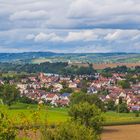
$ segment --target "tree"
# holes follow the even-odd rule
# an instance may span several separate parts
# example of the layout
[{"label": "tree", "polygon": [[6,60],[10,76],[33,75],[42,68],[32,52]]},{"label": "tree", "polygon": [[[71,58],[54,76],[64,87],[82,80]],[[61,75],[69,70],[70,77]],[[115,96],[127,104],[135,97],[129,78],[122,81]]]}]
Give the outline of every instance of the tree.
[{"label": "tree", "polygon": [[84,126],[79,124],[80,123],[70,122],[66,122],[64,123],[63,123],[59,125],[52,128],[43,128],[41,132],[42,132],[43,136],[43,139],[46,140],[97,140],[98,138],[97,134],[95,133],[94,132],[91,128],[88,128]]},{"label": "tree", "polygon": [[123,89],[127,89],[130,88],[130,84],[129,81],[125,80],[121,80],[123,81],[118,81],[118,85],[122,87]]},{"label": "tree", "polygon": [[20,102],[30,104],[37,104],[38,102],[29,98],[25,96],[21,97],[19,99]]},{"label": "tree", "polygon": [[85,79],[84,79],[80,81],[79,88],[81,88],[81,91],[85,93],[87,93],[88,81]]},{"label": "tree", "polygon": [[71,105],[78,104],[81,102],[87,102],[91,105],[94,104],[103,111],[105,111],[105,106],[103,102],[99,99],[97,95],[94,94],[90,95],[83,92],[76,92],[75,94],[74,92],[70,98],[70,101]]},{"label": "tree", "polygon": [[117,109],[118,109],[118,113],[129,113],[129,110],[126,103],[120,103],[122,104],[118,104]]},{"label": "tree", "polygon": [[93,104],[94,105],[91,105],[87,102],[82,103],[76,104],[70,107],[69,114],[71,116],[72,120],[77,121],[75,122],[80,122],[80,124],[84,125],[86,127],[90,127],[94,129],[94,132],[95,130],[98,134],[100,132],[102,127],[103,119],[101,116],[101,111],[98,107]]},{"label": "tree", "polygon": [[103,77],[109,78],[112,77],[112,73],[106,72],[102,72],[104,73],[101,73]]},{"label": "tree", "polygon": [[60,93],[72,93],[73,91],[71,88],[67,87],[62,89],[61,89]]},{"label": "tree", "polygon": [[107,110],[109,110],[114,111],[115,109],[115,102],[113,100],[109,100],[106,105],[107,105]]},{"label": "tree", "polygon": [[15,85],[5,84],[1,86],[0,87],[0,97],[3,101],[5,105],[6,104],[9,106],[18,99],[20,95],[19,91],[16,87]]}]

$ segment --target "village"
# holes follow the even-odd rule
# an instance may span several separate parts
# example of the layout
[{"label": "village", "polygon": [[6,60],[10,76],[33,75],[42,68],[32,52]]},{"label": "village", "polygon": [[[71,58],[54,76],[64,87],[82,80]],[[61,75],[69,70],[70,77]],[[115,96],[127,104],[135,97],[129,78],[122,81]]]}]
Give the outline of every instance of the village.
[{"label": "village", "polygon": [[[32,100],[32,101],[36,101],[39,104],[48,104],[53,107],[68,107],[70,103],[70,98],[72,94],[73,93],[78,94],[81,90],[81,92],[85,92],[85,94],[91,95],[95,94],[105,103],[109,103],[107,102],[112,101],[117,105],[119,104],[120,97],[121,98],[123,102],[127,104],[128,109],[131,111],[136,110],[140,110],[140,82],[138,81],[134,83],[130,82],[130,87],[128,88],[122,88],[119,84],[118,86],[118,81],[124,81],[126,76],[125,74],[113,73],[112,77],[105,77],[97,72],[94,76],[86,76],[88,75],[80,76],[63,76],[54,74],[50,74],[40,73],[35,75],[24,77],[26,78],[21,78],[19,82],[16,83],[18,89],[19,89],[21,98],[22,97],[26,97]],[[10,84],[12,84],[16,81],[12,80],[11,79]],[[1,80],[0,83],[4,85],[4,81]],[[133,76],[136,77],[136,75]]]}]

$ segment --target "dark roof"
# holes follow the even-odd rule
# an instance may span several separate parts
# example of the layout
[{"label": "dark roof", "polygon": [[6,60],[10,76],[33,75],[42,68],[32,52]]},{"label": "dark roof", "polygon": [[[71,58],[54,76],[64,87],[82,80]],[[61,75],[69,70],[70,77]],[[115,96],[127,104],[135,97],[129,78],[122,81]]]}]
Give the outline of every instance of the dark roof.
[{"label": "dark roof", "polygon": [[65,97],[71,96],[70,95],[70,93],[64,93],[60,96]]}]

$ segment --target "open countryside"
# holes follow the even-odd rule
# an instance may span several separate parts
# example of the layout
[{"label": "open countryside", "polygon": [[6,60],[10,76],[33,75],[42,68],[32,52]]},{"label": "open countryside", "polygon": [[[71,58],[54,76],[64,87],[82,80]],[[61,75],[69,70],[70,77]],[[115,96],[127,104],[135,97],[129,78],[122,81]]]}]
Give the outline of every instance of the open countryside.
[{"label": "open countryside", "polygon": [[[76,134],[77,139],[81,138],[79,133],[84,133],[83,139],[92,140],[97,140],[101,137],[106,136],[106,128],[110,126],[140,124],[140,105],[139,86],[140,84],[139,65],[134,68],[129,68],[125,66],[118,66],[114,68],[109,68],[98,71],[93,68],[91,64],[86,67],[81,66],[77,67],[72,65],[70,66],[66,63],[48,63],[32,64],[24,65],[22,69],[13,64],[12,68],[15,72],[5,72],[10,69],[6,64],[2,65],[3,71],[0,75],[1,76],[0,85],[0,97],[1,101],[0,104],[1,125],[2,129],[0,137],[14,137],[14,139],[20,139],[26,137],[31,133],[36,132],[32,135],[34,136],[40,133],[39,138],[43,137],[49,139],[56,137],[59,137],[59,134],[55,135],[51,130],[56,130],[56,134],[63,130],[63,134],[65,138],[65,129],[71,137]],[[51,73],[44,73],[40,71],[47,71],[53,72]],[[73,131],[69,131],[69,129],[74,129]],[[19,135],[21,131],[24,134]],[[5,126],[7,131],[5,134],[5,128]],[[32,137],[30,140],[34,140]],[[29,73],[34,71],[34,73]]]},{"label": "open countryside", "polygon": [[140,0],[0,0],[0,140],[140,140]]}]

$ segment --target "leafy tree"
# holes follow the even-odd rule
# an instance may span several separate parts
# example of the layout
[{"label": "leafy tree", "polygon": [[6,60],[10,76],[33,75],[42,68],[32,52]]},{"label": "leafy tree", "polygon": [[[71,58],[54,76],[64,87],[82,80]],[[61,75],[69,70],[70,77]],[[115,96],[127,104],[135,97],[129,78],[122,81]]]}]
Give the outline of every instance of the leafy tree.
[{"label": "leafy tree", "polygon": [[118,81],[118,85],[122,87],[123,89],[127,89],[130,88],[130,84],[129,81],[125,80],[121,80],[123,81]]},{"label": "leafy tree", "polygon": [[49,127],[42,129],[43,138],[41,139],[48,140],[98,140],[99,138],[99,136],[90,128],[88,128],[75,122],[66,122],[64,123],[63,123],[59,125],[52,128],[47,128]]},{"label": "leafy tree", "polygon": [[117,109],[118,109],[118,113],[129,113],[129,110],[126,103],[120,103],[122,104],[118,104]]},{"label": "leafy tree", "polygon": [[61,89],[60,93],[72,93],[74,91],[70,88],[69,87]]},{"label": "leafy tree", "polygon": [[109,100],[106,105],[107,106],[107,110],[109,110],[114,111],[115,109],[115,102],[113,100]]},{"label": "leafy tree", "polygon": [[83,125],[87,127],[90,127],[94,129],[94,131],[98,132],[98,133],[100,132],[102,127],[103,119],[101,116],[101,110],[93,104],[94,105],[91,105],[87,102],[82,103],[76,104],[70,107],[69,114],[72,118],[72,120],[77,121],[75,122],[79,122]]},{"label": "leafy tree", "polygon": [[18,99],[20,94],[18,89],[17,89],[15,85],[5,84],[1,86],[0,87],[0,97],[3,101],[5,105],[6,104],[9,106]]},{"label": "leafy tree", "polygon": [[78,93],[73,93],[71,97],[70,96],[70,101],[71,105],[78,104],[81,102],[87,102],[91,105],[94,104],[103,111],[105,111],[104,103],[99,99],[97,95],[94,94],[90,95],[83,92],[76,92]]},{"label": "leafy tree", "polygon": [[104,72],[102,73],[101,73],[103,77],[109,78],[112,77],[112,74],[108,72]]},{"label": "leafy tree", "polygon": [[85,79],[81,80],[79,84],[79,88],[80,88],[82,92],[87,93],[88,83],[89,82]]},{"label": "leafy tree", "polygon": [[30,104],[37,104],[37,101],[31,99],[25,96],[21,97],[19,99],[20,102]]},{"label": "leafy tree", "polygon": [[109,93],[110,92],[106,89],[102,89],[104,90],[100,90],[98,93],[98,94],[103,95],[108,95]]},{"label": "leafy tree", "polygon": [[130,69],[125,66],[118,66],[114,68],[106,68],[102,71],[108,73],[115,73],[113,72],[117,73],[115,72],[120,73],[125,73],[131,70],[128,70]]},{"label": "leafy tree", "polygon": [[136,66],[135,69],[135,73],[140,73],[140,66]]},{"label": "leafy tree", "polygon": [[126,75],[126,81],[132,82],[134,84],[138,83],[137,82],[137,78],[133,77],[133,74],[130,74]]}]

